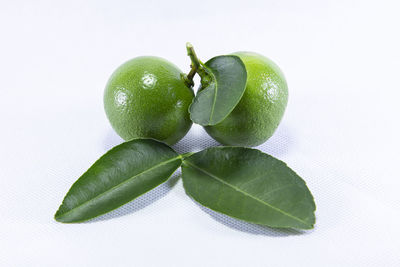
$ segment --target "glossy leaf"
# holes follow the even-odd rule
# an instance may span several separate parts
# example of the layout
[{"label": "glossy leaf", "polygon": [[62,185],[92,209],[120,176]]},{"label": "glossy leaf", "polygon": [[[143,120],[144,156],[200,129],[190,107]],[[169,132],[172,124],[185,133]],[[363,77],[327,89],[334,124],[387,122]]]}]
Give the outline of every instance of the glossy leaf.
[{"label": "glossy leaf", "polygon": [[254,149],[239,147],[214,147],[197,153],[184,159],[182,167],[183,183],[186,193],[199,203],[211,209],[242,220],[272,227],[308,229],[313,228],[315,221],[315,204],[313,198],[304,181],[283,162],[271,156]]},{"label": "glossy leaf", "polygon": [[[193,122],[204,126],[217,124],[227,117],[241,99],[246,87],[247,74],[245,66],[241,59],[237,56],[230,55],[228,56],[218,56],[211,59],[205,63],[206,72],[210,74],[211,81],[207,82],[207,86],[203,88],[198,92],[189,108],[190,116]],[[204,82],[202,79],[202,85]]]},{"label": "glossy leaf", "polygon": [[79,222],[87,220],[108,212],[134,199],[157,186],[166,181],[182,163],[181,157],[172,149],[163,143],[150,139],[137,139],[121,144],[113,148],[105,154],[97,161],[74,183],[65,197],[62,204],[55,215],[55,220],[66,223]]}]

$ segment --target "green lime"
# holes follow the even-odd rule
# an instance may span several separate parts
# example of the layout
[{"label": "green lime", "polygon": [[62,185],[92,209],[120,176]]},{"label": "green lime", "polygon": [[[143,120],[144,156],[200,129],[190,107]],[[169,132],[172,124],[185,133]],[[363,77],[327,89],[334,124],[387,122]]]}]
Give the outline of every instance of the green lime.
[{"label": "green lime", "polygon": [[181,71],[173,64],[162,58],[149,56],[135,58],[121,65],[111,76],[106,86],[104,96],[104,105],[106,114],[113,128],[123,139],[128,140],[136,138],[151,138],[159,140],[171,145],[183,138],[190,128],[192,124],[189,116],[188,109],[194,95],[192,89],[185,85],[181,77]]},{"label": "green lime", "polygon": [[283,116],[288,100],[288,90],[286,81],[283,74],[277,65],[269,59],[259,54],[251,52],[237,52],[232,54],[241,58],[245,65],[247,73],[247,80],[245,92],[240,101],[231,113],[221,122],[213,126],[206,126],[205,129],[209,135],[219,142],[226,145],[243,146],[256,146],[261,144],[271,137],[278,126]]}]

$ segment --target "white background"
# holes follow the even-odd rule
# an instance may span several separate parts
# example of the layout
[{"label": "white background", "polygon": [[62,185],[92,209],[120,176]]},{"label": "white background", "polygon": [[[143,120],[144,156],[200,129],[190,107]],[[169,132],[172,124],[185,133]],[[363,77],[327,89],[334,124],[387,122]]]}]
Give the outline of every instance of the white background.
[{"label": "white background", "polygon": [[[152,1],[0,1],[0,266],[400,266],[400,199],[399,194],[400,98],[400,21],[398,1],[322,1],[316,0],[294,1]],[[101,154],[122,141],[112,130],[104,114],[102,100],[105,83],[115,68],[128,59],[142,55],[157,55],[172,61],[184,71],[190,70],[185,48],[187,40],[193,43],[201,59],[242,50],[256,51],[271,58],[281,67],[288,80],[290,98],[285,116],[275,135],[259,148],[286,162],[305,179],[315,198],[317,222],[314,230],[304,232],[275,230],[241,222],[202,208],[185,195],[178,173],[167,183],[110,214],[88,223],[69,225],[54,222],[53,216],[69,187]],[[194,126],[186,137],[174,147],[180,152],[194,151],[217,144],[198,126]]]}]

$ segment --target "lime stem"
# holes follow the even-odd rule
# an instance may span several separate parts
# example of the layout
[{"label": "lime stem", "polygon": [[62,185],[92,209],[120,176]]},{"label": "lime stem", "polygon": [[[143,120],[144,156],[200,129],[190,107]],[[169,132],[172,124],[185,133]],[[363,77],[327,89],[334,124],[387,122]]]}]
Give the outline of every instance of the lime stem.
[{"label": "lime stem", "polygon": [[193,79],[196,73],[197,69],[191,65],[191,69],[189,73],[187,75],[187,79],[192,82],[193,82]]},{"label": "lime stem", "polygon": [[191,43],[187,42],[186,44],[187,54],[190,57],[191,61],[191,68],[190,72],[186,75],[185,80],[186,84],[193,86],[194,84],[193,79],[196,73],[198,73],[202,78],[206,75],[207,75],[202,63],[198,58],[196,54],[193,46]]},{"label": "lime stem", "polygon": [[188,41],[186,44],[187,54],[190,58],[192,63],[191,65],[193,71],[193,68],[195,71],[200,68],[201,68],[201,63],[196,54],[193,45],[190,43]]}]

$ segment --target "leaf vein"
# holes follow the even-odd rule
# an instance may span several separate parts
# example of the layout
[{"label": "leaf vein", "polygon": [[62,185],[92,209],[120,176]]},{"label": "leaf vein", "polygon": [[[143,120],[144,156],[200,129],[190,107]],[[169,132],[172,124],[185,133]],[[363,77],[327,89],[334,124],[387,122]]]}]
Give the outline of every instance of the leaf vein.
[{"label": "leaf vein", "polygon": [[279,212],[293,219],[298,221],[307,226],[311,225],[310,224],[301,219],[286,212],[262,200],[258,198],[253,196],[246,192],[228,183],[222,179],[215,175],[199,167],[194,164],[187,161],[184,162],[187,163],[187,164],[213,178],[219,182],[224,184],[247,196],[269,207],[274,210]]},{"label": "leaf vein", "polygon": [[81,207],[90,203],[104,195],[118,188],[131,181],[135,178],[141,175],[157,168],[173,161],[176,160],[181,157],[179,154],[178,156],[162,162],[156,165],[137,174],[131,177],[116,185],[92,198],[82,203],[68,211],[59,215],[59,217],[64,216]]}]

